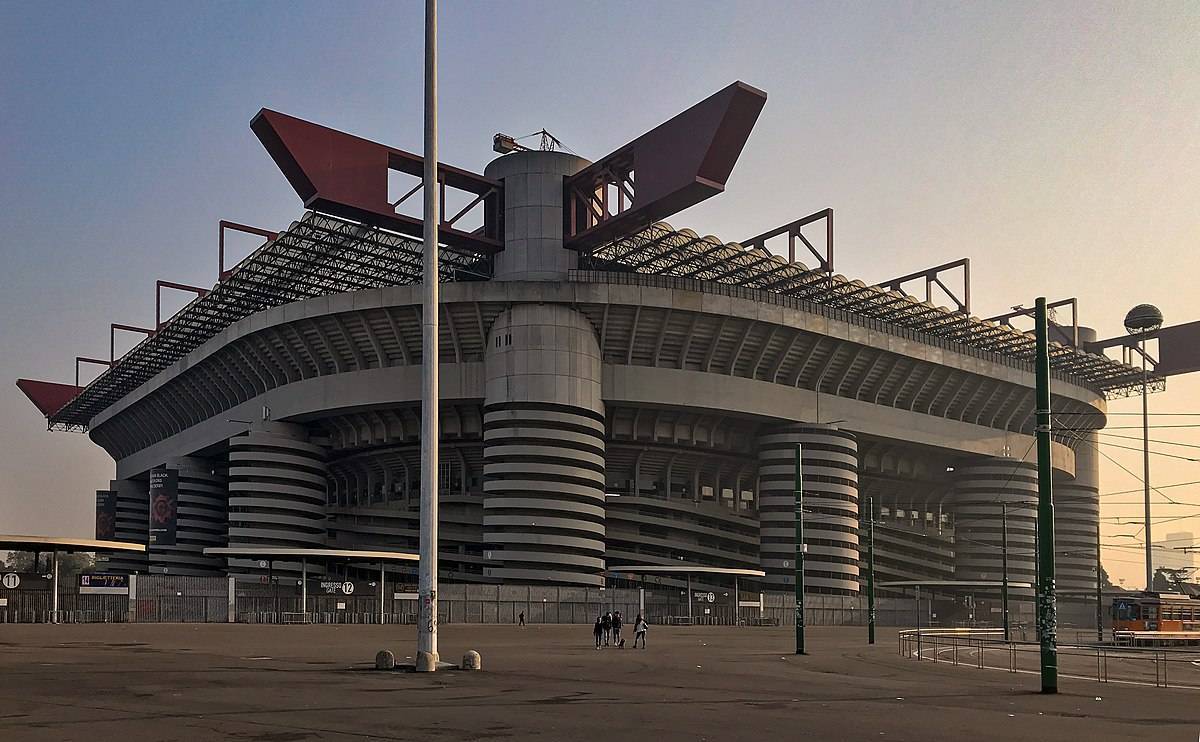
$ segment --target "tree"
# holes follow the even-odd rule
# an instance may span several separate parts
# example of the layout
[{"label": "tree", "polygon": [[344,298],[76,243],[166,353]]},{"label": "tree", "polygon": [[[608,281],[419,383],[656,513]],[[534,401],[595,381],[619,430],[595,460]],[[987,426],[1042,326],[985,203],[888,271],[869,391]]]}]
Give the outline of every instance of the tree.
[{"label": "tree", "polygon": [[[42,552],[39,564],[34,564],[35,553],[30,551],[13,551],[8,553],[3,565],[5,571],[25,573],[40,573],[45,574],[51,571],[52,558],[50,552]],[[59,577],[92,571],[96,568],[94,555],[86,553],[59,554]]]}]

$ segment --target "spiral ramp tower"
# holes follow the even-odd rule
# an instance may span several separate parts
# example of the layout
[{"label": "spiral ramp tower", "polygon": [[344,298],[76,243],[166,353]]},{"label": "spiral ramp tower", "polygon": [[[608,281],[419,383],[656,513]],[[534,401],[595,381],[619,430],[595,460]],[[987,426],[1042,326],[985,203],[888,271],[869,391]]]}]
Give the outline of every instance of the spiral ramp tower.
[{"label": "spiral ramp tower", "polygon": [[802,453],[805,541],[808,547],[805,558],[805,585],[808,592],[836,594],[854,594],[859,590],[859,572],[857,443],[853,434],[827,425],[797,424],[770,429],[759,437],[759,513],[762,569],[766,572],[765,584],[776,590],[793,588],[795,583],[795,451],[799,445]]},{"label": "spiral ramp tower", "polygon": [[[301,425],[267,421],[254,424],[248,432],[230,439],[228,479],[229,507],[229,546],[239,548],[270,547],[319,548],[326,544],[327,477],[325,448],[309,441],[306,429]],[[227,568],[233,573],[260,571],[256,561],[230,557]],[[300,574],[300,562],[281,561],[274,564],[275,571]]]},{"label": "spiral ramp tower", "polygon": [[484,410],[484,494],[483,531],[488,559],[497,565],[484,570],[488,576],[514,582],[551,582],[574,585],[602,586],[605,548],[605,437],[604,408],[600,394],[600,351],[591,325],[581,314],[564,305],[516,305],[496,319],[489,336],[486,361],[486,400]]}]

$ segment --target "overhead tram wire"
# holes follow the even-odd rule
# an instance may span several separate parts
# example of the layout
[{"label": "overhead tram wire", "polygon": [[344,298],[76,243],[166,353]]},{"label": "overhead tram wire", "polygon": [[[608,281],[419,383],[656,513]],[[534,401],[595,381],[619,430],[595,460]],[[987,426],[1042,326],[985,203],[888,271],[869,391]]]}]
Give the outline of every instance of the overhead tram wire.
[{"label": "overhead tram wire", "polygon": [[[1079,442],[1085,443],[1094,447],[1099,454],[1120,468],[1145,486],[1144,479],[1135,474],[1122,464],[1114,459],[1102,450],[1097,443],[1093,443],[1082,436],[1077,434],[1073,437]],[[1151,489],[1169,502],[1176,504],[1181,504],[1160,491],[1151,484]]]},{"label": "overhead tram wire", "polygon": [[[1151,450],[1149,454],[1170,458],[1192,462],[1200,462],[1200,458],[1190,457],[1170,453]],[[1106,445],[1115,448],[1126,450],[1141,452],[1143,449],[1119,444],[1100,441],[1100,445]]]},{"label": "overhead tram wire", "polygon": [[[1196,444],[1179,442],[1151,439],[1149,442],[1159,444],[1190,448],[1200,449],[1200,444]],[[1114,438],[1129,440],[1141,441],[1143,439],[1139,436],[1131,436],[1108,433],[1103,428],[1096,433]]]}]

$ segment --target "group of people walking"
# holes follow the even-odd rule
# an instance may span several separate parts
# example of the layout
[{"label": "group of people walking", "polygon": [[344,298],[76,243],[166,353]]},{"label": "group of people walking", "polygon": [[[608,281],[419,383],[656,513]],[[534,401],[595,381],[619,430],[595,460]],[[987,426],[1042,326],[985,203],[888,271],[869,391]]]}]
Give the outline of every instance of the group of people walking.
[{"label": "group of people walking", "polygon": [[[604,646],[612,645],[624,649],[625,641],[621,635],[623,625],[623,619],[620,611],[606,613],[596,619],[594,626],[594,634],[595,646],[597,650]],[[647,629],[647,623],[641,614],[637,614],[634,624],[634,645],[636,649],[640,640],[641,648],[645,649],[645,637]]]}]

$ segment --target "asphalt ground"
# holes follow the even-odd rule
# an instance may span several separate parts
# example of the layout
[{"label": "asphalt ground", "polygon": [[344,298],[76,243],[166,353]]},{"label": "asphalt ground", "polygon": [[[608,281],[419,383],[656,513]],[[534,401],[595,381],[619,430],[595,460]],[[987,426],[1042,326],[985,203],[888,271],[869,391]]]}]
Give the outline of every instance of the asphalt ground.
[{"label": "asphalt ground", "polygon": [[1200,733],[1200,691],[1113,684],[1063,677],[1059,695],[1040,695],[1037,675],[900,658],[894,631],[881,631],[878,645],[867,647],[864,629],[812,627],[808,634],[809,656],[795,657],[790,629],[653,626],[648,649],[592,649],[591,626],[444,626],[439,640],[444,659],[458,659],[467,648],[481,652],[485,671],[424,674],[371,671],[376,650],[389,647],[401,661],[416,647],[412,626],[278,626],[195,624],[0,625],[0,740],[106,741],[231,740],[258,742],[317,740],[505,740],[571,742],[706,740],[1070,740],[1196,740]]}]

